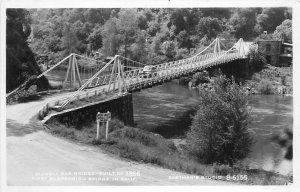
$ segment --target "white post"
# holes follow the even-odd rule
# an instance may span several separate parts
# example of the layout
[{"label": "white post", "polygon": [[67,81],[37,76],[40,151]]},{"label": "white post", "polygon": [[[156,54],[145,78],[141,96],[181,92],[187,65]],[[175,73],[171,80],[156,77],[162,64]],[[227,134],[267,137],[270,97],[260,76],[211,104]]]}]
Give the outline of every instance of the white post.
[{"label": "white post", "polygon": [[105,138],[107,141],[108,137],[108,133],[109,121],[106,121],[106,133]]},{"label": "white post", "polygon": [[97,131],[96,140],[98,141],[99,140],[100,128],[100,121],[99,116],[100,118],[100,112],[98,112],[97,115],[96,119],[97,125]]},{"label": "white post", "polygon": [[99,134],[100,124],[99,126],[100,122],[98,120],[97,122],[97,132],[96,139],[98,142],[99,138]]},{"label": "white post", "polygon": [[106,119],[107,117],[106,122],[106,127],[105,140],[109,139],[108,138],[108,132],[109,126],[109,122],[111,119],[111,114],[108,110],[107,113]]},{"label": "white post", "polygon": [[241,56],[241,45],[242,41],[241,40],[242,38],[239,39],[238,52],[239,56]]}]

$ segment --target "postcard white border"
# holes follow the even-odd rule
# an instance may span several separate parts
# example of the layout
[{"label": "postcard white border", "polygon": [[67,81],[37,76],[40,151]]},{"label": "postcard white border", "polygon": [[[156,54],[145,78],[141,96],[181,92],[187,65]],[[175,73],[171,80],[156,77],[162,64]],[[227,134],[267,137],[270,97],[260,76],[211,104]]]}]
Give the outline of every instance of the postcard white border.
[{"label": "postcard white border", "polygon": [[[0,54],[1,58],[0,75],[1,91],[0,89],[1,99],[1,119],[0,123],[1,129],[1,176],[1,189],[5,191],[80,191],[148,191],[204,191],[241,191],[245,190],[250,191],[291,191],[300,190],[299,166],[300,126],[300,103],[299,99],[300,73],[300,62],[299,58],[300,52],[299,46],[300,42],[300,0],[253,0],[251,1],[227,0],[155,0],[148,1],[140,0],[67,0],[1,0],[1,41],[1,50]],[[5,86],[6,68],[5,64],[6,38],[6,20],[5,9],[8,8],[113,8],[111,7],[132,8],[136,8],[140,7],[147,8],[174,8],[205,7],[293,7],[293,54],[294,58],[293,67],[294,111],[294,142],[293,177],[294,182],[292,186],[232,186],[168,186],[136,187],[138,186],[128,187],[104,186],[95,187],[85,186],[47,187],[13,187],[7,186],[6,179],[6,121]]]}]

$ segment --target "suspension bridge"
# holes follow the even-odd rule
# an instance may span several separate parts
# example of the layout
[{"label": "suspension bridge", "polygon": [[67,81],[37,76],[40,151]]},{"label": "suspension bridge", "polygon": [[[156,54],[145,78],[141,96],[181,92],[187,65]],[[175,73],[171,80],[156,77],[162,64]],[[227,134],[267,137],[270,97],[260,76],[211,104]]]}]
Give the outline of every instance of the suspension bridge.
[{"label": "suspension bridge", "polygon": [[[242,58],[246,58],[249,47],[244,43],[243,39],[239,39],[231,48],[227,49],[218,37],[214,41],[198,53],[188,58],[155,65],[151,65],[151,72],[147,73],[143,70],[146,64],[131,60],[120,55],[116,55],[107,63],[102,61],[73,53],[68,56],[42,73],[36,78],[38,79],[44,76],[48,79],[52,86],[58,89],[74,91],[63,97],[56,97],[59,99],[47,103],[41,111],[47,111],[49,108],[63,110],[69,104],[74,101],[101,95],[108,93],[112,95],[121,95],[125,93],[131,93],[146,88],[161,84],[167,81],[206,69],[210,67],[221,65]],[[19,88],[6,95],[9,97],[19,90]]]}]

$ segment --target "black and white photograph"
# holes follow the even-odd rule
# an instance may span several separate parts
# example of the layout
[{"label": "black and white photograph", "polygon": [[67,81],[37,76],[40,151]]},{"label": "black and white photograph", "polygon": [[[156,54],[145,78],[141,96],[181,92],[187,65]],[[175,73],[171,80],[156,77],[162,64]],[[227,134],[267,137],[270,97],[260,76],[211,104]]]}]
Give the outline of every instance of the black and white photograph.
[{"label": "black and white photograph", "polygon": [[256,4],[249,2],[240,5],[237,1],[144,1],[95,1],[91,0],[61,1],[30,0],[28,5],[20,0],[4,0],[1,6],[1,176],[1,185],[4,191],[21,187],[17,191],[30,191],[33,186],[41,191],[55,187],[97,186],[98,192],[104,186],[161,186],[196,186],[196,192],[203,186],[260,186],[277,186],[287,190],[295,186],[295,140],[299,140],[295,113],[298,109],[296,81],[299,61],[294,45],[300,40],[295,27],[299,21],[299,1],[262,1]]}]

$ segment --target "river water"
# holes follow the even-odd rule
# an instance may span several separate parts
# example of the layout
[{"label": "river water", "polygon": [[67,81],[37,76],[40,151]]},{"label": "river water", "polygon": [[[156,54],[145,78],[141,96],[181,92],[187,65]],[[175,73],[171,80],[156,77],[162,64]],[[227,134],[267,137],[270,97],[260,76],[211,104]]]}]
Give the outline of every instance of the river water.
[{"label": "river water", "polygon": [[[169,139],[179,139],[184,140],[186,131],[188,131],[191,124],[191,117],[195,112],[195,107],[198,103],[199,97],[197,89],[190,89],[186,86],[178,84],[177,80],[171,82],[135,93],[133,95],[134,116],[135,122],[137,127],[158,133]],[[284,160],[285,150],[271,140],[274,135],[279,134],[286,128],[292,129],[293,125],[293,98],[273,95],[258,95],[251,96],[249,104],[251,108],[251,115],[253,120],[249,128],[254,137],[255,142],[252,147],[252,151],[246,159],[241,163],[252,168],[257,168],[280,173],[285,175],[292,174],[292,162]]]}]

